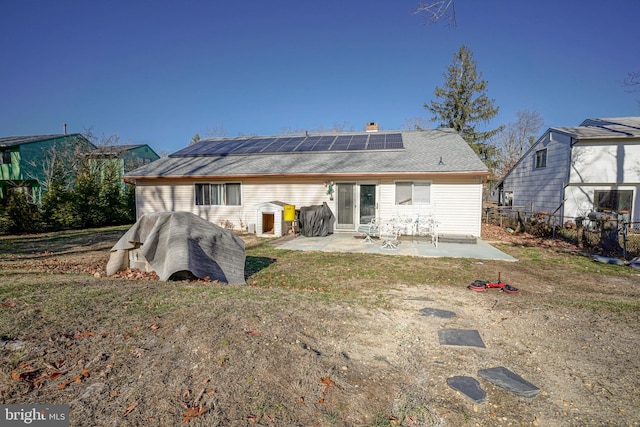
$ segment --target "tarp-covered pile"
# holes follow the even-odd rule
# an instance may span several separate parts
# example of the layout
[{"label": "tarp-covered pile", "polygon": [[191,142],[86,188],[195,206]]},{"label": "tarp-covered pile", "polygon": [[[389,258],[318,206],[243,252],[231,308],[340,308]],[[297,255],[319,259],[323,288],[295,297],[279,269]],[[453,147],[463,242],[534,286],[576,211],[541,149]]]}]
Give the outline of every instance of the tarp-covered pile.
[{"label": "tarp-covered pile", "polygon": [[322,205],[318,205],[305,207],[301,207],[299,216],[300,222],[300,234],[307,237],[324,237],[333,233],[335,221],[335,216],[325,201]]},{"label": "tarp-covered pile", "polygon": [[243,240],[232,232],[189,212],[157,212],[143,215],[112,248],[107,268],[107,275],[112,275],[121,270],[131,267],[132,260],[130,252],[143,259],[142,263],[157,273],[160,280],[165,281],[174,278],[181,278],[191,276],[202,279],[207,278],[233,284],[245,284],[244,270],[246,254]]}]

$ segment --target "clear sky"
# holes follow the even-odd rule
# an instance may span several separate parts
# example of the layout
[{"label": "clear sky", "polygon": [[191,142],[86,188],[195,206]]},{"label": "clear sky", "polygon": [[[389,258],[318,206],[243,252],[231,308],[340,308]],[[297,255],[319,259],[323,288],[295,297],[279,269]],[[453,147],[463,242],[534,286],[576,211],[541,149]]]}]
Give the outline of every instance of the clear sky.
[{"label": "clear sky", "polygon": [[186,146],[196,132],[205,137],[223,128],[229,137],[242,134],[277,135],[288,129],[311,129],[345,123],[354,130],[363,130],[366,122],[377,121],[384,130],[406,129],[408,118],[432,118],[423,105],[433,99],[433,90],[444,83],[443,73],[463,43],[471,49],[483,78],[488,81],[488,94],[501,109],[492,126],[514,121],[518,110],[536,110],[544,118],[546,126],[576,126],[586,118],[640,116],[640,93],[627,93],[623,82],[629,71],[640,71],[640,0],[456,0],[457,27],[424,25],[423,18],[411,14],[420,0],[272,0],[219,1],[181,0],[109,0],[4,1],[0,6],[0,137],[60,133],[65,122],[69,133],[92,131],[97,137],[118,134],[121,143],[148,144],[159,153],[170,153]]}]

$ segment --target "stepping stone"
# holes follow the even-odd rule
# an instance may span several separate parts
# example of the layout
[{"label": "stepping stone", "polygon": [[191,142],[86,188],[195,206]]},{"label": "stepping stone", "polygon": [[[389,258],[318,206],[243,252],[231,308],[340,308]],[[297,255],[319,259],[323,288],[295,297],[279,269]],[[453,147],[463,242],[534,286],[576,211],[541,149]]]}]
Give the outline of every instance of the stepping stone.
[{"label": "stepping stone", "polygon": [[486,347],[477,330],[451,329],[442,329],[438,331],[439,341],[441,345],[467,346],[484,348]]},{"label": "stepping stone", "polygon": [[420,310],[421,314],[425,316],[430,316],[442,318],[452,318],[456,316],[455,312],[450,311],[431,308],[424,308]]},{"label": "stepping stone", "polygon": [[484,403],[486,396],[486,392],[482,389],[480,384],[475,378],[464,376],[456,376],[447,379],[447,384],[453,389],[458,391],[472,400],[477,403],[480,404]]},{"label": "stepping stone", "polygon": [[496,367],[478,371],[479,376],[501,388],[520,396],[531,398],[535,397],[540,391],[540,389],[508,369],[503,367]]}]

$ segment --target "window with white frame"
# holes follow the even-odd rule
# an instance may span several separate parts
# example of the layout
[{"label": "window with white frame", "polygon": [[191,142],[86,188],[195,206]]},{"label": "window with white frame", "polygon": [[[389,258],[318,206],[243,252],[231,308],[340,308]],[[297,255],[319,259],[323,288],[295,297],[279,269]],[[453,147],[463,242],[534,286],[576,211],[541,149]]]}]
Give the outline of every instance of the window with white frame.
[{"label": "window with white frame", "polygon": [[395,203],[397,205],[407,205],[430,204],[430,190],[431,182],[396,182]]},{"label": "window with white frame", "polygon": [[601,212],[604,211],[612,211],[620,213],[630,213],[632,205],[633,195],[633,190],[594,190],[594,210]]},{"label": "window with white frame", "polygon": [[205,206],[209,205],[222,206],[241,206],[241,183],[197,183],[195,186],[195,204]]},{"label": "window with white frame", "polygon": [[546,148],[541,150],[536,151],[535,156],[535,168],[545,168],[547,163],[547,150]]}]

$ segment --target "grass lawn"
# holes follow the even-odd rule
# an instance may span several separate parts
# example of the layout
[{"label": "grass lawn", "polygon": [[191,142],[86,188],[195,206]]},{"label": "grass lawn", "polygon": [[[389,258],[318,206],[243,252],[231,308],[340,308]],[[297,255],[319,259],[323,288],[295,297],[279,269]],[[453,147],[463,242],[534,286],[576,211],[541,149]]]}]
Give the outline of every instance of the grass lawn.
[{"label": "grass lawn", "polygon": [[[0,403],[63,403],[71,405],[71,425],[176,425],[229,426],[264,425],[283,426],[634,425],[640,417],[639,302],[640,270],[597,263],[578,251],[499,243],[498,248],[518,259],[517,263],[336,253],[284,251],[264,242],[247,239],[246,286],[200,281],[162,282],[146,278],[104,277],[109,250],[128,227],[117,227],[33,235],[0,237]],[[542,389],[536,398],[522,398],[481,380],[488,397],[484,404],[475,403],[446,385],[448,377],[464,375],[478,378],[477,370],[504,365]],[[445,328],[477,329],[486,344],[486,349],[445,346],[438,343],[438,330]],[[475,279],[495,280],[500,272],[503,280],[521,290],[515,296],[494,290],[478,293],[465,288]],[[421,314],[423,307],[455,311],[453,319],[441,319]]]}]

